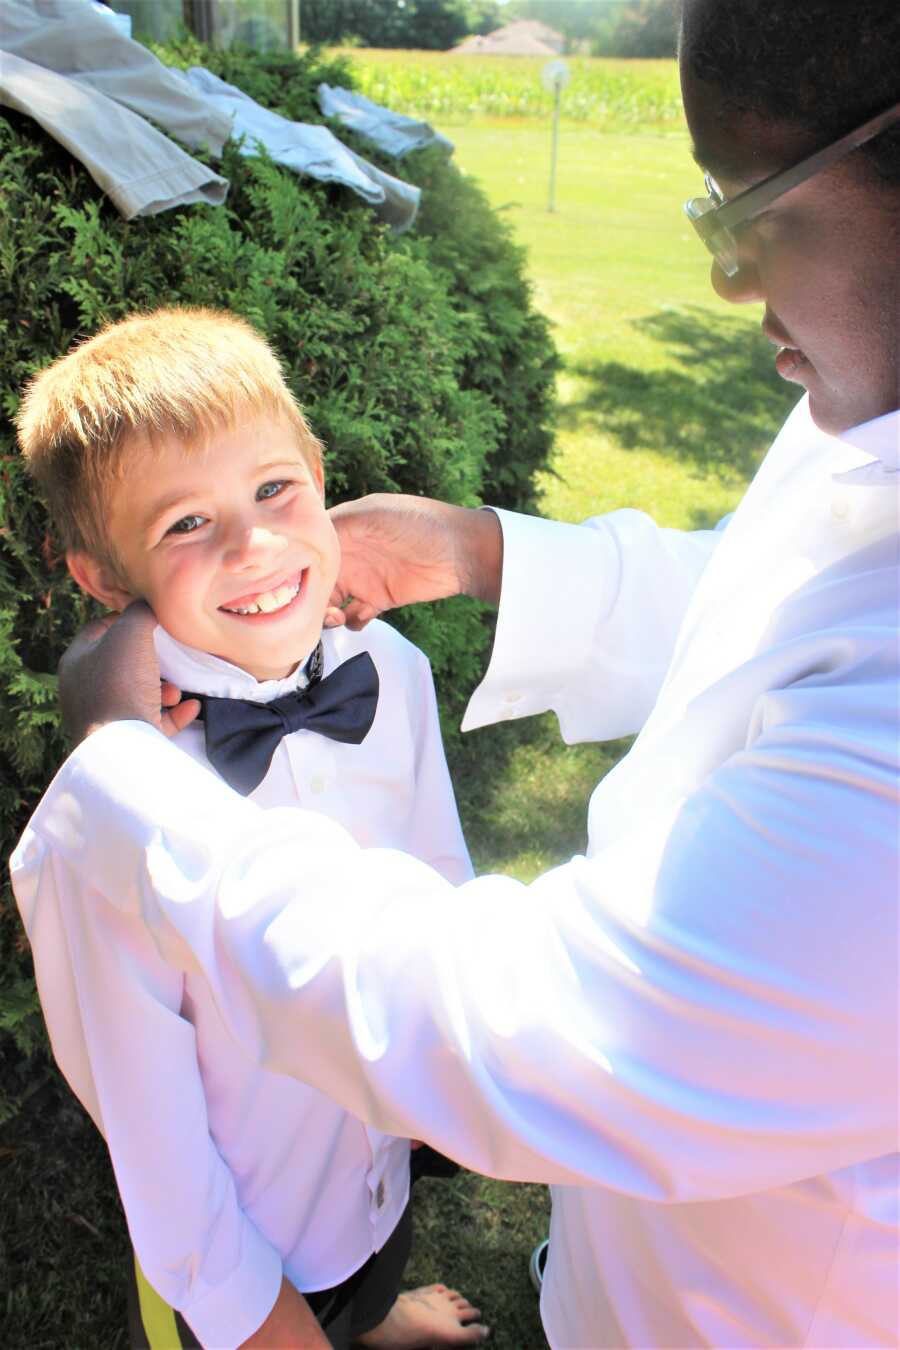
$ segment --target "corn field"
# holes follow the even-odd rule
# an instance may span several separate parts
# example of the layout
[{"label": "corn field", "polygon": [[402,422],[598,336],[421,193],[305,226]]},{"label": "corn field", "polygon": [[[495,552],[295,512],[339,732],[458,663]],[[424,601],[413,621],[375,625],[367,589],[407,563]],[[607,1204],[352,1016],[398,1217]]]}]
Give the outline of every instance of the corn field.
[{"label": "corn field", "polygon": [[[465,122],[474,117],[522,118],[547,117],[553,109],[553,96],[541,83],[541,71],[548,57],[482,57],[433,52],[394,51],[378,49],[352,49],[341,53],[351,58],[359,91],[396,111],[419,116],[442,125]],[[667,60],[623,60],[575,57],[567,59],[572,78],[562,95],[562,117],[591,125],[607,130],[654,126],[680,126],[682,116],[676,62]]]}]

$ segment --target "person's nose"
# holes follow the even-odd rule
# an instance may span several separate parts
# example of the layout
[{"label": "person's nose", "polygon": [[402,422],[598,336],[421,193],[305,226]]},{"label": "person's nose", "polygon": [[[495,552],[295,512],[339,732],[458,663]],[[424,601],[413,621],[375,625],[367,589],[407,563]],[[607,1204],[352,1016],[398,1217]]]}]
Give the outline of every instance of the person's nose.
[{"label": "person's nose", "polygon": [[281,535],[273,532],[264,526],[239,522],[233,527],[226,544],[223,557],[223,564],[228,571],[237,573],[250,570],[263,570],[287,548],[287,540]]},{"label": "person's nose", "polygon": [[738,270],[734,276],[728,276],[715,260],[712,264],[710,278],[713,289],[725,301],[735,304],[759,302],[764,299],[759,272],[751,259],[740,254]]}]

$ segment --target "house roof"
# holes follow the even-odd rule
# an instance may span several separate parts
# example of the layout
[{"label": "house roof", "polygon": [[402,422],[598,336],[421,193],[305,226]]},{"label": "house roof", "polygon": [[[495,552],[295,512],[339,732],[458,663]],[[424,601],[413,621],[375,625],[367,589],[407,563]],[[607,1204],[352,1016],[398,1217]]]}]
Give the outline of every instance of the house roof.
[{"label": "house roof", "polygon": [[557,56],[564,50],[564,36],[538,20],[517,20],[486,35],[470,35],[451,51],[455,54],[466,55],[536,55]]}]

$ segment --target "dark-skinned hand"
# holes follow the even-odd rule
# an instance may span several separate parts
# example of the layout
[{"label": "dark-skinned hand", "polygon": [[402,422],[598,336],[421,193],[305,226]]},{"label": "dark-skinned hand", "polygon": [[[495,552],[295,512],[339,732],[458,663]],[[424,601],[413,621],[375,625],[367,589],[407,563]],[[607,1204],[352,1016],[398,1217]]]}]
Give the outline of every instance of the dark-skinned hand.
[{"label": "dark-skinned hand", "polygon": [[79,632],[59,662],[59,695],[64,729],[75,745],[100,727],[116,720],[143,720],[171,737],[186,726],[198,715],[201,706],[195,698],[181,702],[181,691],[161,679],[153,638],[157,620],[144,601],[136,601],[120,615],[109,615],[89,622]]}]

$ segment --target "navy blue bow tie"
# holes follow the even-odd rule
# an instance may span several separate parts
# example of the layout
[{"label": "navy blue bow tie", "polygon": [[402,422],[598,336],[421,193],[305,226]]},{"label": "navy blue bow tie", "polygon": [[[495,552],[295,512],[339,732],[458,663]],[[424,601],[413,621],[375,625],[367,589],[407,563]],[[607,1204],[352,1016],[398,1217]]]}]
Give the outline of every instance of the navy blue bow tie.
[{"label": "navy blue bow tie", "polygon": [[370,655],[364,651],[336,668],[328,677],[320,678],[321,652],[318,648],[311,662],[314,672],[309,686],[262,704],[238,698],[224,698],[184,692],[182,698],[198,698],[205,727],[206,751],[210,763],[235,790],[247,796],[266,776],[274,753],[283,736],[304,728],[343,743],[360,744],[369,732],[375,716],[379,690],[379,676]]}]

